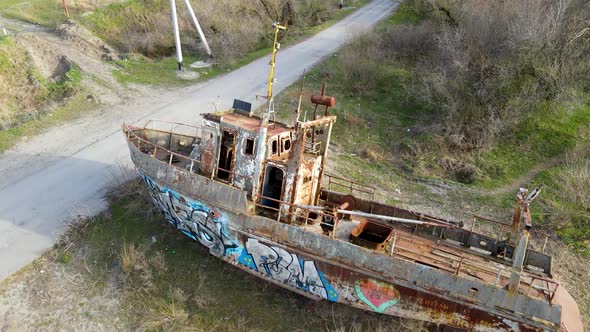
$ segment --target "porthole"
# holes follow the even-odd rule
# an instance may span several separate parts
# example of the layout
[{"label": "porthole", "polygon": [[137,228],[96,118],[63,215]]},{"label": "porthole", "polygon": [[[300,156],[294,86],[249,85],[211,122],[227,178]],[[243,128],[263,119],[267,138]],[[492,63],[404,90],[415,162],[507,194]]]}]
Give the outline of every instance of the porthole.
[{"label": "porthole", "polygon": [[290,150],[291,146],[291,142],[290,138],[284,138],[283,141],[283,152],[286,152]]}]

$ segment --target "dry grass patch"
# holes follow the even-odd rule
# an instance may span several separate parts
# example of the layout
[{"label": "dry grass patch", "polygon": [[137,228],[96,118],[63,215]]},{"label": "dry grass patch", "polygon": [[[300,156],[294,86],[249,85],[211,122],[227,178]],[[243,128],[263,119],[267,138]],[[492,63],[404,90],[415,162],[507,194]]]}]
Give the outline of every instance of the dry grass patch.
[{"label": "dry grass patch", "polygon": [[158,330],[169,331],[203,331],[191,326],[189,319],[189,315],[185,308],[185,304],[187,297],[181,289],[175,288],[168,294],[167,299],[155,296],[144,296],[142,302],[146,304],[145,311],[138,329],[140,331],[154,331]]}]

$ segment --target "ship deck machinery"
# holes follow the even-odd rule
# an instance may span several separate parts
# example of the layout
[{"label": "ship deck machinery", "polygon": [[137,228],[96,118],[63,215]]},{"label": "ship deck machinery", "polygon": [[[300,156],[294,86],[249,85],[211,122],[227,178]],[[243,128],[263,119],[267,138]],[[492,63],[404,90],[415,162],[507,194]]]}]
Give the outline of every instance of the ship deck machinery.
[{"label": "ship deck machinery", "polygon": [[[204,115],[203,125],[198,127],[152,120],[143,127],[123,126],[133,161],[145,179],[155,203],[162,211],[168,220],[188,236],[209,248],[212,254],[263,278],[311,298],[331,300],[387,314],[424,320],[454,327],[479,330],[582,330],[576,302],[552,276],[550,256],[527,248],[530,229],[529,203],[536,193],[520,192],[510,240],[502,241],[465,229],[458,223],[376,202],[372,197],[374,188],[323,173],[334,117],[327,112],[308,121],[298,121],[292,126],[274,122],[268,123],[252,114],[249,104],[235,100],[233,110]],[[316,97],[315,102],[332,105],[333,101]]]}]

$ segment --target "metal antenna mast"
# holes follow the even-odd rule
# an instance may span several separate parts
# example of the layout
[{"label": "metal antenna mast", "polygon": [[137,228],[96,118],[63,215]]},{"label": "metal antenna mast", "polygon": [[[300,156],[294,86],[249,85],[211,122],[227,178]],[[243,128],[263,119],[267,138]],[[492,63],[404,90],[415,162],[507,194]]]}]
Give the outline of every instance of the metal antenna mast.
[{"label": "metal antenna mast", "polygon": [[267,90],[267,95],[266,97],[269,102],[271,101],[273,97],[272,92],[274,80],[274,75],[276,56],[278,49],[280,49],[280,45],[278,42],[278,35],[280,30],[286,30],[286,27],[281,25],[277,23],[274,23],[273,26],[275,29],[274,36],[273,49],[271,57],[270,66],[269,76]]},{"label": "metal antenna mast", "polygon": [[[278,35],[280,30],[286,30],[286,27],[282,26],[275,22],[272,27],[275,29],[274,36],[273,49],[270,64],[267,92],[266,96],[267,102],[267,110],[263,112],[260,124],[258,137],[257,140],[255,165],[256,169],[255,174],[260,174],[266,153],[266,141],[269,121],[270,113],[273,112],[274,105],[273,104],[273,93],[274,73],[276,56],[277,50],[281,47],[278,43]],[[252,195],[256,195],[260,190],[260,177],[255,176],[253,180],[253,188]]]}]

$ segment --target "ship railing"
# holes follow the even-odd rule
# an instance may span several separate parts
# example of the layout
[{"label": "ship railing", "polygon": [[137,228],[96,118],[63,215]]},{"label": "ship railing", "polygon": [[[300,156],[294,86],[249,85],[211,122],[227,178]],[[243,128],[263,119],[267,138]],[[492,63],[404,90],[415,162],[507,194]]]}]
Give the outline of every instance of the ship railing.
[{"label": "ship railing", "polygon": [[[339,222],[338,217],[327,213],[299,205],[273,198],[261,195],[256,195],[254,201],[256,207],[275,212],[276,214],[275,220],[280,221],[285,220],[289,221],[294,220],[302,224],[304,229],[319,221],[319,225],[323,229],[329,230],[330,237],[334,239]],[[278,208],[264,204],[264,201],[270,201],[278,204]]]},{"label": "ship railing", "polygon": [[[201,160],[189,157],[185,155],[171,150],[149,141],[139,136],[133,129],[126,125],[124,125],[124,131],[129,141],[138,147],[143,152],[160,161],[166,161],[168,165],[189,170],[191,172],[197,172],[198,166],[201,162]],[[165,159],[161,159],[157,158],[158,154],[163,152]],[[178,164],[181,164],[185,167],[179,167]],[[179,162],[184,160],[184,163]]]},{"label": "ship railing", "polygon": [[201,137],[202,131],[202,127],[180,123],[167,121],[163,120],[149,120],[143,128],[162,132],[166,132],[181,135],[196,137]]},{"label": "ship railing", "polygon": [[[474,214],[473,216],[473,220],[470,231],[473,232],[477,222],[480,220],[493,223],[499,225],[503,231],[506,230],[511,231],[512,225],[507,223]],[[544,243],[542,247],[542,253],[545,253],[547,243],[549,238],[548,234],[534,229],[530,229],[529,232],[535,236],[544,237]],[[530,247],[530,241],[528,245]]]},{"label": "ship railing", "polygon": [[[534,289],[546,295],[549,302],[552,303],[557,290],[560,284],[554,280],[548,279],[540,276],[530,275],[530,283],[528,286],[527,296],[530,296],[531,291]],[[538,286],[534,284],[538,282],[540,285]],[[523,282],[521,278],[521,285]]]},{"label": "ship railing", "polygon": [[[133,129],[126,125],[124,125],[124,131],[129,141],[136,145],[141,151],[161,161],[167,162],[169,166],[172,166],[190,171],[199,174],[210,177],[215,180],[226,183],[233,183],[235,178],[243,178],[253,182],[253,177],[235,173],[221,167],[211,167],[211,165],[203,165],[204,161],[199,158],[192,158],[181,153],[172,151],[169,149],[149,141],[136,134]],[[231,174],[229,182],[215,177],[219,170]],[[207,174],[201,174],[200,169],[211,169],[211,172],[207,172]],[[159,153],[164,155],[165,159],[158,158]],[[199,128],[201,127],[188,126],[188,127]]]},{"label": "ship railing", "polygon": [[[462,256],[458,259],[451,263],[452,273],[457,276],[461,275],[463,276],[472,277],[474,273],[480,272],[488,274],[496,272],[496,276],[494,286],[502,288],[507,285],[512,270],[508,267],[495,267],[491,265],[481,265],[480,263],[469,260],[467,257]],[[543,295],[548,302],[552,303],[554,297],[558,287],[559,287],[559,283],[554,280],[532,274],[522,274],[519,284],[519,291],[527,296],[531,296],[531,294],[534,290]]]},{"label": "ship railing", "polygon": [[353,194],[357,193],[368,196],[371,200],[375,200],[375,194],[376,188],[371,186],[365,185],[355,181],[341,177],[329,174],[325,174],[328,184],[328,189],[343,192],[347,191],[349,194]]}]

